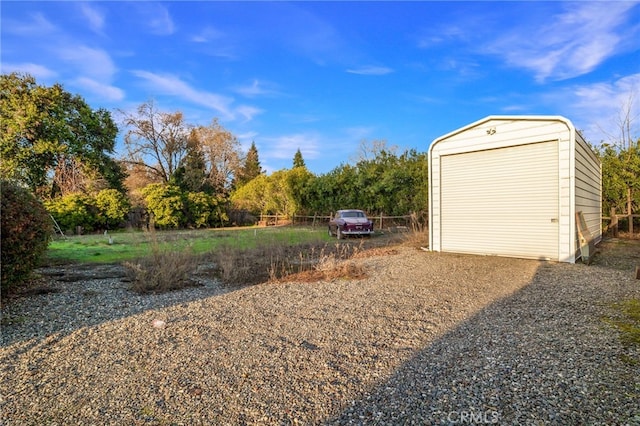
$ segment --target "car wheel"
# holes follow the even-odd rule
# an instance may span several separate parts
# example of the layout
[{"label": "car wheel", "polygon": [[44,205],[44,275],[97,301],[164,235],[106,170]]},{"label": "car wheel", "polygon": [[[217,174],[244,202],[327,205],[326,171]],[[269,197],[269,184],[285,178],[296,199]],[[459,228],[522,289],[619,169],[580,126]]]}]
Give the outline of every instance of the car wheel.
[{"label": "car wheel", "polygon": [[337,227],[337,232],[336,230],[337,236],[337,238],[338,240],[343,239],[343,235],[341,231],[340,227]]}]

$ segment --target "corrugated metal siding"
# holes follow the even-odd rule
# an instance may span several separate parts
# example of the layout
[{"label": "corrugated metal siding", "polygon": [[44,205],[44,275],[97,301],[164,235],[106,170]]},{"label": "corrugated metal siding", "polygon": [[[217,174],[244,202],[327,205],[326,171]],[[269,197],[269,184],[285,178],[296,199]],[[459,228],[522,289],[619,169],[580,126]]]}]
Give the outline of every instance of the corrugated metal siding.
[{"label": "corrugated metal siding", "polygon": [[[575,171],[575,212],[582,211],[588,228],[597,243],[600,241],[602,232],[602,225],[601,177],[600,162],[590,149],[586,143],[578,136],[576,140]],[[580,247],[576,236],[576,248]]]},{"label": "corrugated metal siding", "polygon": [[439,181],[440,203],[440,249],[444,251],[511,256],[516,257],[558,259],[559,200],[558,142],[553,141],[441,156]]}]

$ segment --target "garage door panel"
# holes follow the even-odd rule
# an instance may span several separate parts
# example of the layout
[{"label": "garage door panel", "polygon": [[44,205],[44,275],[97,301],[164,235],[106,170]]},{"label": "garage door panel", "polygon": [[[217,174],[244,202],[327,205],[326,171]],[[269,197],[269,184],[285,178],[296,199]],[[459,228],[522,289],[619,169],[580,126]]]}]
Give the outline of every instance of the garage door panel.
[{"label": "garage door panel", "polygon": [[446,251],[513,256],[522,257],[558,259],[558,160],[557,143],[552,141],[542,143],[451,155],[441,156],[442,249]]}]

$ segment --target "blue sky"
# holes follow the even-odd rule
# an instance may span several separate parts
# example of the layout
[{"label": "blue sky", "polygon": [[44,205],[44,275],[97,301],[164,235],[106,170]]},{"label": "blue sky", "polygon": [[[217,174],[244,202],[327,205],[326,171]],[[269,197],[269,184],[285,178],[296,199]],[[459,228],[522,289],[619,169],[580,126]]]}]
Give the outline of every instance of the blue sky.
[{"label": "blue sky", "polygon": [[295,151],[299,148],[310,171],[324,173],[355,158],[361,141],[386,140],[389,145],[426,152],[431,140],[489,115],[545,114],[566,116],[595,144],[615,138],[620,110],[631,101],[635,114],[640,113],[640,2],[329,2],[60,2],[2,1],[1,8],[1,72],[30,72],[40,84],[62,83],[69,92],[81,95],[93,108],[130,110],[152,98],[163,111],[182,111],[191,124],[207,124],[214,118],[236,135],[245,149],[255,140],[263,167],[269,171],[290,168]]}]

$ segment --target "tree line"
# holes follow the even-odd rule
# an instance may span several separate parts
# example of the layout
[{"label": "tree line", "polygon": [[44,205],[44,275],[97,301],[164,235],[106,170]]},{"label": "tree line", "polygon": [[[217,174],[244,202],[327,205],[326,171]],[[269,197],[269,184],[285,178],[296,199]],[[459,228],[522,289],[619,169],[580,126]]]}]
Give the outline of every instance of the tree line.
[{"label": "tree line", "polygon": [[[133,111],[93,109],[80,96],[69,93],[59,83],[49,87],[39,85],[31,75],[13,73],[0,76],[0,177],[26,187],[41,200],[51,215],[67,230],[81,225],[85,230],[113,229],[135,216],[134,212],[146,212],[151,225],[163,228],[224,226],[242,221],[232,212],[243,211],[256,215],[263,214],[301,215],[326,214],[341,208],[361,208],[372,214],[400,215],[426,210],[428,193],[427,154],[413,150],[400,151],[383,140],[362,141],[358,157],[318,176],[308,170],[299,148],[294,155],[291,167],[268,174],[262,169],[255,141],[245,153],[237,138],[214,118],[207,126],[188,123],[180,111],[161,111],[153,101],[145,102]],[[603,164],[603,208],[616,207],[622,212],[630,194],[635,209],[640,201],[640,140],[623,145],[604,146],[597,150]],[[125,152],[116,159],[115,146],[119,130],[123,135]]]}]

